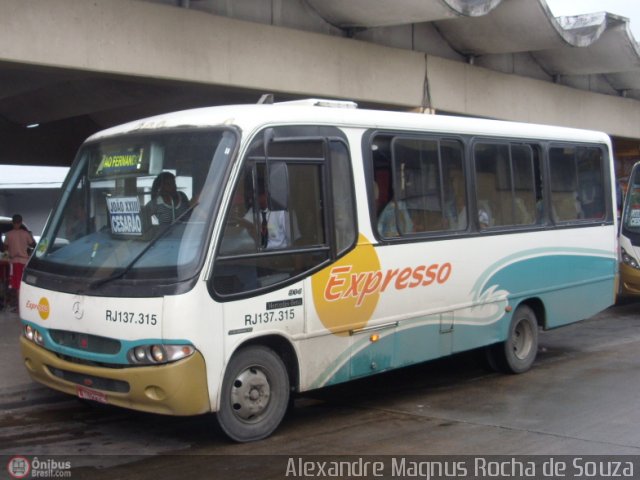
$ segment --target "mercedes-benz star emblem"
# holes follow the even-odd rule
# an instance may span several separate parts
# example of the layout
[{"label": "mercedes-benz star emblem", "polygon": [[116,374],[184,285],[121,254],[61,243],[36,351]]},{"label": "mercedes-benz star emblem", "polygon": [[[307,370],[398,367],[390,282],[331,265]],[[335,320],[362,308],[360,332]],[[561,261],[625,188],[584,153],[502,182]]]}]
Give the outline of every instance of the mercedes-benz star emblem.
[{"label": "mercedes-benz star emblem", "polygon": [[81,319],[83,316],[84,312],[81,303],[77,300],[73,305],[72,309],[74,317],[77,319]]}]

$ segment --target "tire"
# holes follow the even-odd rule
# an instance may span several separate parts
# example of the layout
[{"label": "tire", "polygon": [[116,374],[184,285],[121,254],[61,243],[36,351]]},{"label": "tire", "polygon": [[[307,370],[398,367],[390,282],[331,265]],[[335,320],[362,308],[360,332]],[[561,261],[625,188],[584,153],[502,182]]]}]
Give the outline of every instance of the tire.
[{"label": "tire", "polygon": [[288,408],[290,392],[287,370],[281,358],[271,349],[261,346],[250,346],[239,351],[232,357],[226,369],[221,392],[220,408],[217,414],[218,423],[224,432],[232,439],[238,442],[256,441],[268,437],[279,426]]},{"label": "tire", "polygon": [[487,347],[486,351],[488,363],[493,369],[507,373],[522,373],[528,371],[531,367],[537,355],[538,345],[538,327],[536,315],[532,309],[525,305],[520,305],[515,311],[511,320],[506,341]]}]

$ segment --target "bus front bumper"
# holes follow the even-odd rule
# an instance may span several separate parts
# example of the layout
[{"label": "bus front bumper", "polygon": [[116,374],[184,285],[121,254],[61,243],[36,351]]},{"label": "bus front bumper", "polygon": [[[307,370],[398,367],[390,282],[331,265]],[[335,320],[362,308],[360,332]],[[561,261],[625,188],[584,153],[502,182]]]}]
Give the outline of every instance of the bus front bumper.
[{"label": "bus front bumper", "polygon": [[623,263],[620,263],[620,273],[621,291],[622,295],[640,296],[640,270],[637,269]]},{"label": "bus front bumper", "polygon": [[200,352],[196,352],[188,358],[172,363],[162,365],[119,368],[108,368],[75,363],[60,358],[51,352],[35,344],[24,337],[20,337],[20,345],[25,366],[33,380],[56,390],[86,399],[130,409],[160,414],[187,416],[201,414],[210,411],[205,362]]}]

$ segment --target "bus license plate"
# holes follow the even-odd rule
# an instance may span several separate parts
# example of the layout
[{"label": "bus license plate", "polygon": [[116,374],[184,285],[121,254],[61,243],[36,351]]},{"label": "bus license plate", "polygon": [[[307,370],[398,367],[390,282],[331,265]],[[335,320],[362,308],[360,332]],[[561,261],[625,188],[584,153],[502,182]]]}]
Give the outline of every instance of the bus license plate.
[{"label": "bus license plate", "polygon": [[106,394],[101,392],[77,385],[76,388],[77,396],[82,399],[94,401],[101,403],[107,404],[108,403]]}]

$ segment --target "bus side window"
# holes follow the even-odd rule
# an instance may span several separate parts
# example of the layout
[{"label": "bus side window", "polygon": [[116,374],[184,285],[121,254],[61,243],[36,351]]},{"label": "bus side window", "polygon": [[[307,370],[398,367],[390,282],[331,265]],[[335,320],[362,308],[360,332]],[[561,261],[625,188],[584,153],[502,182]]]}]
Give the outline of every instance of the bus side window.
[{"label": "bus side window", "polygon": [[602,151],[595,147],[572,147],[552,147],[549,153],[551,190],[552,218],[555,222],[573,221],[581,219],[604,219],[606,212],[603,172],[603,160]]},{"label": "bus side window", "polygon": [[474,146],[474,162],[476,173],[476,194],[478,223],[480,230],[496,226],[519,226],[536,224],[539,218],[536,209],[536,166],[537,158],[532,147],[526,144],[488,143],[479,143]]},{"label": "bus side window", "polygon": [[[323,139],[289,138],[285,141],[276,141],[269,145],[269,159],[286,165],[286,174],[288,201],[284,209],[270,199],[268,176],[262,145],[253,149],[245,163],[244,177],[239,180],[232,198],[214,269],[213,288],[219,295],[232,295],[263,289],[283,283],[312,269],[349,249],[355,242],[356,234],[355,213],[350,164],[346,144]],[[330,159],[324,158],[329,151]],[[332,172],[330,180],[327,172]],[[331,224],[335,230],[330,232]]]},{"label": "bus side window", "polygon": [[566,148],[551,148],[549,154],[551,193],[551,215],[554,222],[558,222],[575,220],[581,218],[582,214],[578,200],[576,167],[574,158],[575,156],[575,147],[568,147]]},{"label": "bus side window", "polygon": [[602,151],[598,148],[583,148],[579,147],[577,153],[577,166],[579,190],[579,200],[581,204],[581,208],[585,219],[603,219],[606,213],[603,172],[603,160]]},{"label": "bus side window", "polygon": [[[466,199],[463,161],[464,157],[462,144],[456,140],[432,137],[426,138],[411,136],[387,136],[380,135],[373,140],[374,177],[377,189],[376,205],[381,207],[377,213],[377,229],[380,236],[384,238],[400,237],[409,234],[413,234],[465,230],[467,226]],[[392,174],[389,180],[387,171]]]},{"label": "bus side window", "polygon": [[536,207],[536,203],[538,195],[536,184],[536,165],[539,159],[535,154],[535,150],[529,145],[512,145],[510,146],[511,156],[511,164],[513,179],[513,217],[514,225],[529,225],[538,223],[538,217]]}]

